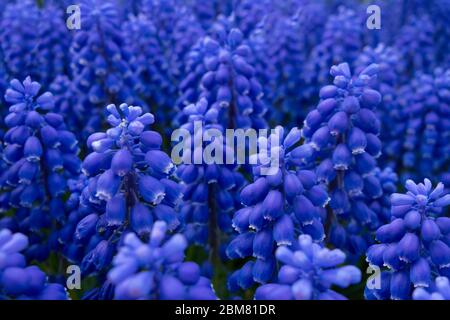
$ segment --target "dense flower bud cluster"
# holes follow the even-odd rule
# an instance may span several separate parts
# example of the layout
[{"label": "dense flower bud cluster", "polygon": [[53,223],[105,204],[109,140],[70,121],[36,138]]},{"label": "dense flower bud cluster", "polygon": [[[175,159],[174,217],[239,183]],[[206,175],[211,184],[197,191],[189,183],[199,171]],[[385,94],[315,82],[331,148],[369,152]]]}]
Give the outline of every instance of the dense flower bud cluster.
[{"label": "dense flower bud cluster", "polygon": [[[202,76],[198,102],[187,106],[182,110],[187,122],[181,128],[185,129],[196,139],[198,134],[195,130],[195,122],[201,123],[203,130],[215,129],[224,134],[226,129],[241,128],[262,128],[267,125],[262,117],[266,109],[261,99],[262,87],[254,76],[254,68],[246,61],[251,53],[249,46],[242,44],[243,34],[237,29],[232,29],[224,40],[222,44],[210,38],[204,38],[202,45],[203,63],[207,70]],[[225,232],[231,232],[231,217],[234,210],[239,207],[237,192],[242,186],[245,178],[237,171],[236,160],[233,155],[233,163],[228,165],[208,164],[196,164],[194,151],[191,164],[183,164],[179,166],[177,174],[186,186],[184,194],[184,203],[181,213],[186,226],[185,233],[189,241],[196,243],[205,243],[208,239],[213,252],[217,253],[218,241],[217,228]],[[225,153],[234,155],[234,150],[229,150]],[[213,144],[206,141],[205,146]],[[228,148],[223,140],[224,149]],[[224,163],[228,161],[221,156]]]},{"label": "dense flower bud cluster", "polygon": [[107,120],[112,127],[105,132],[93,133],[87,140],[88,147],[93,151],[84,159],[82,166],[83,173],[89,178],[80,196],[80,203],[94,209],[88,213],[76,224],[74,239],[82,253],[87,245],[93,249],[82,258],[82,270],[87,273],[108,269],[117,244],[127,231],[133,231],[144,240],[149,237],[154,220],[158,219],[166,222],[169,230],[173,230],[179,226],[180,222],[174,207],[181,198],[181,190],[177,183],[169,179],[174,167],[169,156],[160,150],[162,138],[156,131],[146,130],[147,126],[154,123],[154,118],[152,114],[143,112],[141,107],[130,106],[123,104],[119,106],[111,105],[107,107],[108,115]]},{"label": "dense flower bud cluster", "polygon": [[[0,0],[0,299],[183,299],[363,299],[449,299],[450,253],[450,27],[450,0],[206,0]],[[365,256],[375,274],[362,281]],[[59,285],[67,281],[67,292]]]},{"label": "dense flower bud cluster", "polygon": [[423,287],[429,287],[435,275],[450,276],[450,244],[448,240],[450,232],[450,218],[443,216],[443,209],[450,204],[450,194],[444,194],[444,186],[441,182],[433,189],[430,180],[425,179],[423,183],[416,184],[411,180],[406,181],[407,194],[394,193],[391,197],[391,207],[392,218],[391,222],[380,227],[376,232],[376,239],[381,243],[372,245],[367,251],[367,261],[372,265],[381,267],[386,266],[389,271],[383,271],[380,288],[366,288],[366,297],[370,299],[411,299],[412,288]]},{"label": "dense flower bud cluster", "polygon": [[108,278],[116,286],[114,295],[115,299],[137,300],[145,299],[178,300],[208,300],[216,298],[209,280],[201,275],[200,267],[195,262],[184,262],[184,252],[188,244],[185,238],[180,234],[175,234],[169,238],[166,234],[167,224],[161,221],[156,221],[153,225],[148,242],[143,242],[133,233],[128,233],[113,260],[113,267],[108,274]]},{"label": "dense flower bud cluster", "polygon": [[21,253],[28,245],[28,240],[26,236],[20,233],[13,233],[7,229],[0,229],[0,300],[16,299],[31,300],[67,300],[67,294],[64,287],[59,284],[55,284],[47,282],[47,275],[36,266],[27,266],[25,256]]},{"label": "dense flower bud cluster", "polygon": [[255,299],[260,300],[346,300],[345,296],[340,294],[330,287],[334,286],[345,288],[353,284],[358,283],[361,279],[361,272],[356,266],[339,266],[345,262],[346,255],[340,250],[336,249],[331,250],[313,242],[312,238],[308,235],[301,235],[291,249],[285,246],[278,248],[276,252],[276,258],[282,265],[279,271],[277,282],[263,285],[256,290]]},{"label": "dense flower bud cluster", "polygon": [[[291,246],[299,232],[311,235],[313,240],[319,242],[324,239],[324,232],[322,221],[324,214],[324,207],[329,200],[328,195],[324,187],[317,184],[317,178],[314,172],[309,170],[300,170],[299,166],[303,160],[303,146],[297,146],[301,136],[299,128],[294,128],[284,138],[284,130],[279,126],[276,132],[266,140],[260,138],[260,145],[267,144],[271,150],[278,148],[280,164],[276,167],[271,164],[262,163],[267,157],[267,151],[263,148],[257,156],[261,159],[254,169],[254,182],[243,188],[240,195],[241,202],[246,206],[235,213],[233,219],[233,227],[240,234],[231,241],[227,249],[227,255],[233,259],[256,258],[256,260],[250,260],[230,277],[229,286],[232,291],[249,288],[254,282],[265,283],[271,280],[277,268],[274,256],[275,249],[280,246]],[[275,139],[282,140],[277,142],[279,146],[274,145]]]},{"label": "dense flower bud cluster", "polygon": [[450,300],[450,283],[448,277],[436,277],[435,282],[431,284],[429,290],[422,287],[416,288],[413,293],[413,300]]},{"label": "dense flower bud cluster", "polygon": [[380,133],[380,138],[383,142],[381,160],[382,164],[387,163],[393,168],[398,167],[398,155],[405,129],[405,121],[403,121],[404,114],[401,106],[400,99],[397,89],[401,83],[400,75],[404,72],[405,65],[400,58],[401,56],[396,47],[389,47],[381,44],[374,48],[370,47],[366,47],[354,63],[356,72],[360,71],[372,64],[377,64],[379,69],[378,76],[372,79],[371,87],[379,91],[382,96],[382,101],[376,111],[379,118],[381,126]]},{"label": "dense flower bud cluster", "polygon": [[[83,28],[76,32],[70,48],[71,58],[71,73],[76,95],[80,97],[75,108],[84,112],[90,112],[91,116],[88,122],[80,120],[83,129],[86,134],[99,129],[102,121],[100,115],[103,107],[109,103],[125,102],[130,104],[141,103],[137,93],[138,82],[130,64],[131,57],[129,52],[124,47],[125,39],[120,30],[117,10],[111,1],[89,0],[83,0],[80,5],[80,10],[85,13],[83,17]],[[76,117],[78,114],[68,113],[69,117]]]},{"label": "dense flower bud cluster", "polygon": [[[0,200],[2,212],[2,222],[12,229],[24,232],[34,232],[30,247],[26,250],[30,258],[43,259],[48,253],[48,244],[46,244],[46,233],[44,229],[54,228],[63,223],[65,219],[64,212],[60,209],[63,205],[63,196],[67,191],[66,180],[79,174],[80,162],[78,155],[78,143],[74,134],[67,130],[63,117],[59,114],[52,112],[54,104],[53,96],[49,91],[39,94],[41,87],[39,83],[33,81],[28,77],[22,83],[16,79],[12,80],[9,88],[5,94],[5,99],[10,105],[9,112],[5,119],[5,124],[8,129],[3,138],[4,146],[2,156],[7,165],[6,170],[0,175],[0,183],[2,190]],[[4,214],[13,207],[17,212],[12,217]]]},{"label": "dense flower bud cluster", "polygon": [[422,179],[426,177],[431,179],[435,182],[441,180],[440,174],[449,170],[450,160],[450,70],[436,69],[434,75],[422,74],[413,79],[410,85],[404,88],[402,102],[402,122],[406,124],[400,150],[396,150],[404,171],[403,175],[405,178]]},{"label": "dense flower bud cluster", "polygon": [[310,160],[316,167],[317,180],[327,185],[331,200],[327,209],[327,218],[325,224],[331,243],[340,248],[348,250],[353,254],[360,254],[364,252],[371,237],[364,229],[372,230],[380,225],[380,217],[369,206],[370,202],[382,196],[383,192],[379,177],[375,174],[377,166],[377,159],[381,153],[381,143],[378,137],[380,129],[380,122],[376,115],[375,111],[381,100],[381,96],[379,92],[370,88],[370,80],[375,77],[378,71],[378,66],[373,64],[364,69],[355,78],[351,75],[349,65],[345,63],[331,67],[331,74],[334,78],[334,84],[322,87],[320,91],[320,101],[315,110],[311,111],[305,119],[302,132],[307,144],[304,149],[309,150]]},{"label": "dense flower bud cluster", "polygon": [[330,15],[327,21],[321,40],[313,50],[306,67],[305,81],[315,88],[314,94],[316,94],[318,89],[329,82],[329,68],[333,65],[346,62],[351,64],[357,58],[358,54],[362,47],[362,36],[363,24],[360,17],[354,10],[343,7],[339,7],[337,14]]},{"label": "dense flower bud cluster", "polygon": [[[24,78],[29,75],[46,87],[58,74],[63,74],[67,71],[68,61],[68,50],[70,43],[70,35],[66,26],[62,15],[62,11],[52,4],[47,4],[44,9],[39,8],[35,1],[26,0],[18,2],[12,2],[6,6],[0,25],[1,51],[11,77]],[[29,27],[33,26],[34,30]]]}]

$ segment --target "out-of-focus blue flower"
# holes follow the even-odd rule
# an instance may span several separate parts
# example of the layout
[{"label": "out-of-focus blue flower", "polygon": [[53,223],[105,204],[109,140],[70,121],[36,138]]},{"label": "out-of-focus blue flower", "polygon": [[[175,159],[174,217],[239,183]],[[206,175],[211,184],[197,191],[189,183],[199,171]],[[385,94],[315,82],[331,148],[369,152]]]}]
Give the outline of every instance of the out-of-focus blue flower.
[{"label": "out-of-focus blue flower", "polygon": [[162,14],[168,4],[155,1],[148,1],[153,4],[150,8],[144,5],[145,13],[130,17],[123,27],[127,49],[132,53],[132,63],[139,80],[140,93],[152,110],[158,117],[159,121],[170,123],[178,110],[173,107],[180,82],[185,76],[185,59],[192,47],[204,32],[195,17],[185,5],[177,8],[170,8],[170,13]]},{"label": "out-of-focus blue flower", "polygon": [[128,233],[113,260],[113,267],[108,274],[108,278],[115,286],[114,298],[130,300],[154,299],[169,300],[207,300],[216,299],[210,280],[201,275],[200,268],[195,262],[184,262],[184,252],[187,246],[187,242],[183,235],[177,234],[170,236],[166,235],[167,225],[161,221],[156,221],[153,226],[148,241],[143,242],[133,233]]},{"label": "out-of-focus blue flower", "polygon": [[68,62],[68,50],[71,37],[64,20],[63,15],[64,11],[51,4],[47,4],[43,8],[39,8],[35,1],[25,0],[26,1],[14,2],[7,5],[0,25],[0,30],[1,46],[4,60],[11,77],[22,79],[29,75],[46,87],[58,74],[67,72]]},{"label": "out-of-focus blue flower", "polygon": [[395,45],[401,54],[403,62],[405,65],[407,73],[413,74],[417,72],[431,72],[436,67],[435,63],[436,53],[434,43],[435,30],[430,18],[427,14],[422,14],[420,15],[413,15],[409,16],[407,21],[398,34],[395,41]]},{"label": "out-of-focus blue flower", "polygon": [[241,0],[239,1],[235,1],[235,4],[233,8],[232,17],[233,21],[237,27],[241,30],[246,38],[256,27],[260,21],[268,12],[267,8],[272,5],[271,0],[263,0],[259,1],[247,0]]},{"label": "out-of-focus blue flower", "polygon": [[398,160],[401,164],[399,170],[404,181],[408,178],[417,179],[422,179],[427,176],[435,182],[442,179],[441,174],[449,170],[450,160],[450,70],[436,69],[434,75],[422,74],[414,78],[411,82],[403,88],[401,102],[403,115],[402,120],[406,125],[402,141],[402,148],[397,151],[397,156],[402,158]]},{"label": "out-of-focus blue flower", "polygon": [[[129,51],[124,48],[125,40],[121,31],[117,9],[111,1],[89,0],[83,0],[80,4],[80,9],[83,13],[82,28],[75,33],[70,49],[71,57],[71,75],[75,90],[74,94],[79,98],[75,107],[75,112],[67,114],[68,117],[78,117],[78,110],[82,110],[82,118],[78,120],[83,126],[77,130],[83,129],[82,135],[85,136],[99,129],[101,125],[103,106],[112,103],[124,102],[130,104],[143,104],[138,94],[138,83],[135,73],[130,64],[131,57]],[[91,115],[86,118],[86,114]]]},{"label": "out-of-focus blue flower", "polygon": [[449,278],[445,277],[436,277],[435,281],[431,283],[430,288],[419,287],[414,290],[412,296],[414,300],[450,300],[450,285]]},{"label": "out-of-focus blue flower", "polygon": [[354,63],[356,72],[360,72],[371,64],[377,64],[379,68],[378,76],[372,79],[371,87],[375,89],[382,95],[382,101],[375,111],[380,119],[380,139],[382,143],[382,154],[379,162],[388,165],[393,168],[399,167],[399,155],[401,152],[401,147],[406,125],[404,118],[403,109],[400,103],[402,99],[399,87],[401,83],[401,76],[405,70],[405,66],[398,51],[395,47],[389,47],[381,44],[374,48],[370,47],[366,47]]},{"label": "out-of-focus blue flower", "polygon": [[5,213],[14,207],[16,213],[12,216],[2,214],[2,222],[8,221],[9,228],[23,232],[28,235],[32,231],[31,246],[25,251],[29,258],[41,259],[45,258],[48,252],[47,233],[44,229],[52,227],[52,231],[65,222],[64,212],[61,208],[63,197],[67,191],[66,180],[79,174],[80,166],[80,161],[78,157],[78,143],[74,134],[67,129],[62,116],[52,111],[54,104],[53,95],[49,92],[39,93],[41,87],[39,83],[32,81],[29,76],[22,83],[16,79],[11,81],[10,87],[5,94],[5,99],[10,105],[9,112],[5,119],[5,123],[8,129],[3,138],[4,146],[2,156],[7,165],[6,170],[0,175],[0,184],[3,191],[0,197],[1,210]]},{"label": "out-of-focus blue flower", "polygon": [[363,45],[362,40],[362,31],[364,24],[361,20],[361,16],[357,15],[354,10],[344,7],[339,7],[337,13],[329,16],[323,32],[321,40],[313,50],[307,63],[304,77],[307,84],[312,87],[312,95],[315,96],[320,87],[326,85],[330,79],[329,70],[331,66],[346,62],[350,64],[356,59]]},{"label": "out-of-focus blue flower", "polygon": [[21,252],[25,250],[28,245],[28,238],[24,235],[20,233],[13,233],[7,229],[0,229],[0,300],[18,299],[21,300],[67,300],[67,293],[62,285],[47,282],[47,275],[36,266],[28,266],[25,257]]},{"label": "out-of-focus blue flower", "polygon": [[361,281],[361,272],[356,266],[339,266],[345,262],[345,255],[341,250],[324,248],[320,244],[314,243],[309,235],[301,235],[291,249],[283,245],[276,250],[276,258],[282,266],[279,271],[277,282],[266,284],[256,289],[255,296],[255,300],[346,300],[346,297],[333,290],[332,286],[344,288]]},{"label": "out-of-focus blue flower", "polygon": [[2,57],[7,67],[11,77],[17,77],[23,79],[32,72],[33,67],[32,54],[37,44],[38,37],[34,30],[28,26],[35,26],[39,25],[39,10],[35,1],[31,0],[16,2],[11,2],[5,6],[0,24],[0,33]]},{"label": "out-of-focus blue flower", "polygon": [[309,98],[309,88],[303,80],[305,64],[308,53],[307,33],[299,14],[294,14],[293,16],[283,17],[275,20],[271,26],[265,28],[271,28],[266,35],[268,44],[267,49],[270,60],[269,63],[274,70],[275,84],[273,95],[273,104],[278,110],[274,110],[274,116],[279,122],[286,123],[296,123],[303,120],[306,113],[305,103],[305,99]]},{"label": "out-of-focus blue flower", "polygon": [[376,115],[376,109],[381,101],[381,94],[370,87],[371,80],[377,75],[378,66],[374,64],[367,67],[357,75],[352,77],[348,63],[332,66],[330,74],[334,77],[334,84],[325,86],[320,91],[320,101],[315,109],[308,114],[304,122],[302,133],[306,141],[304,148],[308,148],[309,153],[304,153],[310,157],[305,161],[314,167],[319,181],[327,186],[331,200],[327,208],[327,217],[325,225],[329,242],[342,250],[346,250],[356,257],[364,253],[372,238],[370,231],[375,229],[387,218],[379,215],[383,210],[374,211],[370,207],[373,201],[382,197],[384,192],[379,177],[376,173],[377,159],[381,153],[381,143],[378,137],[380,130],[380,121]]},{"label": "out-of-focus blue flower", "polygon": [[[169,179],[174,167],[169,156],[160,150],[163,138],[157,133],[146,128],[155,122],[152,114],[143,112],[142,108],[121,104],[120,106],[110,105],[106,108],[108,113],[107,120],[111,127],[105,132],[96,132],[87,139],[88,148],[93,151],[82,162],[83,173],[88,177],[80,197],[82,212],[75,215],[79,220],[74,222],[76,226],[73,235],[73,242],[70,246],[70,258],[75,260],[82,259],[82,271],[86,274],[108,270],[117,246],[126,232],[133,231],[144,240],[148,239],[154,220],[158,219],[166,222],[170,231],[179,227],[180,222],[174,207],[181,198],[181,189],[176,182]],[[84,206],[92,209],[87,211]]]},{"label": "out-of-focus blue flower", "polygon": [[431,287],[434,276],[439,275],[448,277],[450,273],[450,251],[448,237],[450,233],[450,218],[443,216],[443,209],[450,204],[450,194],[445,194],[444,186],[441,182],[433,189],[430,180],[425,179],[423,183],[416,184],[411,180],[407,180],[405,185],[407,190],[406,194],[393,193],[391,197],[391,208],[392,218],[391,222],[380,227],[376,232],[376,239],[381,243],[372,245],[367,251],[367,260],[370,264],[381,267],[386,266],[389,271],[384,271],[381,280],[381,288],[366,288],[365,294],[367,299],[411,299],[412,288],[423,287]]},{"label": "out-of-focus blue flower", "polygon": [[[227,248],[227,255],[232,259],[244,259],[250,257],[256,258],[245,263],[243,267],[232,274],[228,282],[229,290],[248,289],[254,282],[263,283],[269,282],[273,277],[277,269],[274,253],[277,247],[284,246],[291,246],[298,235],[304,233],[310,235],[314,241],[321,242],[324,238],[324,230],[321,218],[325,216],[325,206],[329,200],[325,187],[318,184],[314,171],[298,169],[304,160],[304,145],[297,146],[301,136],[300,130],[294,127],[285,137],[283,128],[277,127],[277,132],[266,138],[260,138],[260,149],[258,165],[253,168],[254,182],[243,188],[240,195],[241,202],[246,206],[235,213],[233,219],[233,227],[240,234],[232,240]],[[272,152],[276,148],[280,155],[275,155],[279,163],[276,167],[274,163],[264,163],[268,156],[265,143]]]}]

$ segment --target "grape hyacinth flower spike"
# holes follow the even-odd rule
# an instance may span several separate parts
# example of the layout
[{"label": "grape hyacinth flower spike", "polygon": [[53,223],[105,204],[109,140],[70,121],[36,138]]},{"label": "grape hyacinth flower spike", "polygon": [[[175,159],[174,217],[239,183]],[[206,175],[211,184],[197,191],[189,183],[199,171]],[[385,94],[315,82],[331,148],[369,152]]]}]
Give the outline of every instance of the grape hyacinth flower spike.
[{"label": "grape hyacinth flower spike", "polygon": [[356,267],[351,265],[345,266],[339,266],[345,262],[346,255],[340,250],[336,249],[331,250],[313,242],[309,235],[301,235],[291,249],[283,245],[276,250],[276,257],[282,266],[281,267],[278,274],[278,281],[260,286],[255,293],[255,300],[346,300],[346,297],[331,289],[332,285],[342,288],[346,288],[361,281],[361,271]]},{"label": "grape hyacinth flower spike", "polygon": [[10,86],[5,95],[5,100],[11,104],[5,123],[8,129],[4,137],[4,148],[1,156],[8,166],[0,177],[0,185],[3,191],[0,197],[0,204],[3,212],[15,208],[15,214],[10,217],[3,216],[1,220],[11,229],[23,232],[30,236],[31,244],[26,251],[27,257],[39,260],[45,259],[50,248],[47,242],[48,234],[45,230],[51,227],[54,232],[65,222],[65,215],[63,209],[63,197],[68,190],[66,184],[67,180],[79,174],[80,166],[78,143],[74,134],[67,129],[62,116],[52,111],[54,104],[53,95],[49,92],[39,93],[41,87],[39,83],[32,81],[29,76],[22,83],[16,79],[11,81]]},{"label": "grape hyacinth flower spike", "polygon": [[373,232],[380,224],[384,218],[378,216],[376,212],[369,207],[376,199],[382,199],[384,190],[380,182],[380,178],[377,174],[377,159],[381,153],[381,143],[379,138],[380,122],[375,113],[377,107],[381,101],[381,95],[370,87],[371,80],[377,75],[378,66],[374,64],[368,66],[357,75],[352,76],[348,63],[343,63],[332,67],[330,72],[334,79],[334,84],[325,86],[320,91],[320,101],[315,109],[308,114],[304,122],[302,132],[311,153],[308,166],[314,167],[319,181],[327,186],[331,199],[327,208],[327,218],[325,222],[325,226],[328,239],[333,245],[349,252],[353,258],[357,258],[365,252],[367,245],[373,242]]},{"label": "grape hyacinth flower spike", "polygon": [[448,239],[450,232],[450,218],[443,215],[444,208],[450,205],[450,194],[445,194],[444,186],[441,182],[433,189],[431,181],[426,178],[423,183],[416,184],[411,180],[407,180],[405,185],[407,190],[406,194],[394,193],[391,197],[391,205],[392,221],[376,230],[376,239],[381,243],[372,245],[367,251],[367,260],[371,265],[388,268],[382,272],[381,287],[375,289],[366,287],[365,296],[369,299],[411,299],[412,289],[420,287],[426,288],[432,286],[433,278],[437,275],[450,277],[450,250]]},{"label": "grape hyacinth flower spike", "polygon": [[[274,253],[277,247],[292,245],[296,236],[303,233],[311,236],[314,241],[321,242],[325,237],[322,219],[325,215],[325,207],[329,200],[325,187],[317,183],[317,178],[314,171],[300,169],[303,163],[308,156],[308,152],[304,145],[297,146],[301,137],[301,132],[298,128],[294,128],[285,136],[283,127],[277,127],[276,132],[267,138],[259,138],[260,143],[259,154],[254,155],[258,160],[258,164],[253,167],[254,181],[243,188],[240,194],[241,202],[246,206],[235,213],[233,219],[233,227],[240,234],[232,240],[227,248],[227,255],[232,259],[257,258],[248,260],[243,267],[234,272],[229,278],[228,285],[232,292],[240,289],[247,290],[254,282],[265,283],[271,280],[277,268]],[[278,154],[267,163],[267,157],[272,157],[273,150],[277,150]]]},{"label": "grape hyacinth flower spike", "polygon": [[113,260],[113,268],[108,272],[108,277],[115,286],[115,299],[138,300],[144,299],[179,300],[212,300],[216,299],[210,280],[201,275],[199,266],[193,262],[184,262],[184,252],[188,243],[182,234],[167,235],[167,224],[161,221],[156,221],[153,225],[148,242],[143,242],[133,233],[128,233]]},{"label": "grape hyacinth flower spike", "polygon": [[91,214],[84,217],[78,223],[75,230],[74,241],[82,247],[88,245],[91,250],[82,260],[82,270],[88,274],[92,272],[108,269],[117,246],[127,232],[133,231],[143,240],[148,239],[152,229],[153,221],[157,219],[166,222],[168,230],[174,230],[179,226],[180,222],[174,208],[181,197],[181,189],[177,183],[169,179],[174,167],[169,156],[160,150],[162,138],[156,131],[146,130],[147,126],[154,123],[154,118],[152,114],[143,112],[142,108],[121,103],[119,107],[110,104],[107,108],[108,116],[107,120],[112,127],[105,132],[94,133],[87,139],[88,147],[93,151],[83,160],[82,169],[88,178],[86,186],[82,192],[80,200],[83,204],[93,208]]},{"label": "grape hyacinth flower spike", "polygon": [[23,300],[67,300],[67,293],[65,289],[62,285],[48,282],[46,274],[36,266],[27,266],[26,259],[22,253],[29,244],[27,237],[20,233],[13,233],[7,229],[0,229],[0,300],[18,299]]}]

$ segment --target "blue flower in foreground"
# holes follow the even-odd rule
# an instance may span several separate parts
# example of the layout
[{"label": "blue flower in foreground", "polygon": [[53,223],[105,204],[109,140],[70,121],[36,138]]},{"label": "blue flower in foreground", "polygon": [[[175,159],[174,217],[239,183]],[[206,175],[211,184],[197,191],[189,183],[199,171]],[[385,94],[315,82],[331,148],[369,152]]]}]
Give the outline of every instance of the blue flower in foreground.
[{"label": "blue flower in foreground", "polygon": [[148,242],[143,242],[133,233],[128,233],[113,260],[113,267],[108,274],[108,278],[115,286],[115,299],[135,300],[140,299],[185,300],[205,300],[216,299],[210,280],[201,276],[199,266],[193,262],[184,262],[184,252],[187,246],[187,242],[183,235],[177,234],[170,236],[166,236],[167,224],[161,221],[156,221],[153,226]]},{"label": "blue flower in foreground", "polygon": [[74,239],[75,243],[82,247],[88,244],[91,250],[83,259],[82,270],[87,273],[107,269],[117,246],[126,231],[133,231],[143,239],[148,239],[154,220],[158,219],[166,222],[169,230],[173,230],[179,226],[180,222],[174,207],[181,198],[181,189],[177,183],[169,179],[174,167],[169,156],[160,150],[162,138],[156,131],[146,130],[147,126],[154,123],[154,118],[152,114],[143,112],[142,108],[121,104],[120,106],[110,105],[106,108],[109,114],[107,120],[112,127],[105,132],[98,132],[91,135],[87,141],[88,147],[93,150],[84,160],[81,168],[88,178],[87,184],[82,192],[80,200],[83,205],[93,208],[89,215],[85,216],[78,223],[75,230]]},{"label": "blue flower in foreground", "polygon": [[11,81],[10,86],[5,95],[5,100],[10,104],[9,113],[4,120],[8,129],[4,137],[4,147],[2,156],[7,165],[7,169],[0,175],[0,185],[3,191],[0,197],[1,212],[5,212],[12,208],[16,208],[15,215],[4,217],[1,221],[11,221],[10,228],[17,229],[29,235],[31,231],[34,236],[30,238],[32,244],[26,251],[28,258],[44,259],[48,252],[47,233],[45,229],[52,227],[52,231],[64,223],[63,198],[67,191],[66,180],[78,175],[80,168],[80,161],[78,157],[79,148],[74,134],[67,129],[62,116],[52,111],[54,104],[53,96],[49,91],[39,95],[41,85],[28,77],[21,83],[16,79]]},{"label": "blue flower in foreground", "polygon": [[25,300],[67,300],[67,294],[64,287],[59,284],[48,283],[46,274],[36,266],[27,266],[25,256],[19,252],[24,250],[28,245],[28,240],[26,236],[20,233],[13,233],[7,229],[0,229],[0,300],[18,299]]},{"label": "blue flower in foreground", "polygon": [[436,277],[434,283],[431,283],[430,288],[426,289],[421,287],[415,289],[412,296],[414,300],[450,300],[450,283],[449,278],[445,277]]},{"label": "blue flower in foreground", "polygon": [[290,248],[283,246],[277,249],[276,254],[276,258],[282,265],[278,274],[278,279],[277,283],[272,283],[261,286],[255,291],[255,300],[347,300],[344,296],[331,289],[332,286],[344,288],[361,281],[361,272],[356,266],[338,266],[345,262],[346,255],[339,249],[331,250],[313,242],[309,235],[300,235],[297,242]]},{"label": "blue flower in foreground", "polygon": [[433,189],[430,181],[426,178],[423,183],[416,184],[411,179],[406,182],[406,194],[393,193],[391,197],[391,205],[392,221],[388,224],[381,226],[376,232],[376,238],[380,243],[371,246],[367,251],[367,260],[370,264],[381,267],[386,266],[387,270],[382,273],[381,288],[375,289],[366,288],[365,296],[369,299],[411,299],[412,287],[430,287],[435,275],[450,276],[450,218],[443,216],[443,208],[450,205],[450,194],[445,194],[444,186],[441,182]]},{"label": "blue flower in foreground", "polygon": [[[277,127],[277,132],[268,137],[266,142],[260,137],[259,163],[253,167],[254,182],[243,188],[240,194],[241,201],[246,207],[235,212],[233,219],[233,227],[239,234],[229,244],[226,252],[231,259],[256,258],[246,262],[243,267],[232,274],[228,282],[231,292],[240,289],[248,289],[254,282],[265,283],[271,280],[277,269],[274,254],[277,247],[291,245],[299,234],[304,233],[311,235],[313,240],[319,242],[324,239],[324,230],[321,218],[325,216],[324,207],[329,199],[325,188],[317,183],[317,178],[314,172],[309,170],[301,170],[303,146],[296,147],[301,137],[301,131],[297,128],[293,128],[285,137],[283,127]],[[280,154],[275,156],[279,162],[277,166],[273,163],[264,163],[268,156],[264,145],[267,144],[269,151],[277,150]]]}]

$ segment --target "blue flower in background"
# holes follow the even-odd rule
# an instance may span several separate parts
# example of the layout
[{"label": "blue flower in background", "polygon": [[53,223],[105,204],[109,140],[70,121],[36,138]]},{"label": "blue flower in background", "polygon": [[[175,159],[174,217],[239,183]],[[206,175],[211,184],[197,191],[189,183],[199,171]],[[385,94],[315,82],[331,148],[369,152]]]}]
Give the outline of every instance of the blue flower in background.
[{"label": "blue flower in background", "polygon": [[129,20],[123,26],[126,45],[132,56],[131,63],[136,72],[139,82],[140,94],[158,117],[159,122],[170,122],[179,110],[172,108],[175,102],[180,81],[185,77],[185,60],[193,46],[204,32],[192,12],[185,6],[181,6],[176,10],[167,15],[160,13],[165,12],[164,8],[174,9],[166,3],[155,5],[157,1],[153,1],[155,4],[144,6],[144,13],[134,16],[130,16]]},{"label": "blue flower in background", "polygon": [[[138,83],[135,72],[130,64],[131,57],[129,51],[124,48],[125,39],[120,30],[118,13],[116,8],[111,1],[83,0],[80,4],[80,10],[85,13],[83,17],[83,28],[76,32],[70,47],[71,66],[71,77],[75,91],[73,95],[77,96],[78,100],[73,113],[69,111],[65,116],[77,118],[81,109],[82,118],[77,121],[82,125],[77,130],[83,129],[82,133],[84,137],[101,128],[102,119],[101,112],[106,104],[124,102],[130,104],[143,104],[138,94]],[[86,113],[91,116],[85,118]]]},{"label": "blue flower in background", "polygon": [[344,7],[339,7],[337,13],[329,16],[324,29],[321,40],[313,49],[305,68],[305,80],[308,86],[312,86],[313,90],[312,95],[316,96],[320,87],[327,84],[330,79],[329,70],[331,66],[345,62],[352,64],[357,57],[359,52],[363,46],[362,37],[363,28],[364,24],[361,20],[361,16],[357,15],[353,9]]},{"label": "blue flower in background", "polygon": [[433,44],[435,35],[435,28],[427,14],[420,15],[410,15],[405,25],[400,30],[395,42],[395,45],[402,55],[407,72],[430,72],[436,67],[435,62],[436,50]]},{"label": "blue flower in background", "polygon": [[340,250],[336,249],[331,250],[313,242],[309,235],[301,235],[291,249],[285,246],[278,248],[276,252],[276,258],[282,265],[278,273],[278,281],[260,286],[255,293],[255,300],[347,300],[344,296],[332,289],[332,286],[344,288],[361,281],[361,272],[356,266],[339,266],[345,262],[346,255]]},{"label": "blue flower in background", "polygon": [[[22,83],[16,79],[12,80],[9,88],[5,94],[5,99],[10,105],[9,112],[5,119],[5,123],[8,129],[3,138],[4,146],[2,156],[7,166],[0,177],[0,183],[2,191],[0,198],[3,225],[13,230],[18,230],[29,235],[31,244],[26,253],[28,257],[43,260],[48,254],[47,232],[44,230],[52,227],[52,231],[65,222],[65,215],[62,209],[63,203],[63,198],[67,191],[66,180],[79,174],[80,166],[78,142],[74,134],[67,129],[62,116],[52,111],[54,104],[53,95],[49,92],[39,93],[41,87],[39,83],[33,81],[28,77]],[[10,209],[16,209],[13,215],[7,214]]]},{"label": "blue flower in background", "polygon": [[0,300],[18,299],[21,300],[67,300],[67,293],[64,287],[59,284],[48,283],[46,274],[36,266],[28,266],[25,257],[21,252],[28,246],[28,240],[26,236],[20,233],[13,233],[7,229],[0,229]]},{"label": "blue flower in background", "polygon": [[397,150],[397,156],[401,165],[399,169],[402,179],[422,179],[427,177],[436,182],[442,179],[441,174],[449,171],[450,159],[450,70],[436,69],[434,75],[420,74],[404,87],[402,93],[402,116],[401,120],[406,126],[402,141],[401,150]]},{"label": "blue flower in background", "polygon": [[68,66],[68,49],[70,45],[71,36],[65,24],[63,16],[64,11],[50,3],[43,8],[39,8],[35,1],[26,0],[15,3],[11,3],[6,6],[5,11],[0,23],[0,29],[1,49],[4,61],[11,78],[24,78],[29,75],[46,87],[57,75],[67,72]]},{"label": "blue flower in background", "polygon": [[367,261],[372,265],[387,267],[387,271],[383,271],[380,288],[366,288],[365,295],[367,299],[411,299],[412,288],[422,287],[426,288],[430,286],[435,275],[450,276],[450,250],[448,240],[450,229],[450,218],[443,216],[443,209],[450,204],[450,194],[445,194],[444,186],[441,182],[433,189],[430,180],[425,179],[423,183],[416,184],[411,180],[407,180],[405,186],[407,190],[406,194],[393,193],[391,197],[391,208],[392,218],[391,222],[380,227],[376,232],[376,239],[381,243],[372,245],[367,251]]},{"label": "blue flower in background", "polygon": [[381,44],[374,48],[370,47],[366,47],[354,63],[356,72],[360,72],[371,64],[377,64],[379,69],[378,76],[371,79],[371,87],[379,91],[382,96],[382,100],[380,104],[376,109],[377,115],[380,120],[380,139],[382,142],[382,153],[378,163],[388,165],[392,168],[398,168],[401,151],[402,142],[406,127],[404,119],[404,112],[401,103],[401,94],[399,94],[399,87],[402,83],[401,75],[405,70],[405,65],[398,50],[394,47],[389,47]]},{"label": "blue flower in background", "polygon": [[180,233],[170,236],[166,235],[167,225],[161,221],[156,221],[153,225],[148,242],[143,242],[133,233],[128,233],[113,260],[113,266],[107,276],[115,286],[114,299],[136,300],[147,299],[176,300],[207,300],[216,299],[210,280],[201,275],[200,268],[195,262],[184,262],[184,252],[187,246],[187,241]]},{"label": "blue flower in background", "polygon": [[11,77],[17,77],[23,79],[34,71],[32,56],[33,50],[37,45],[38,39],[37,35],[28,25],[38,26],[39,22],[39,10],[35,1],[29,0],[9,3],[5,6],[0,24],[0,33],[2,57],[4,62]]}]

